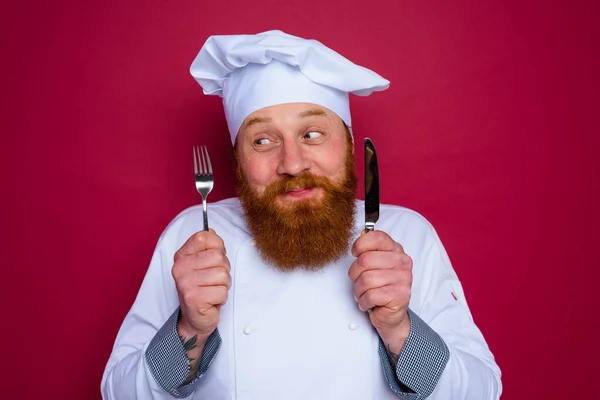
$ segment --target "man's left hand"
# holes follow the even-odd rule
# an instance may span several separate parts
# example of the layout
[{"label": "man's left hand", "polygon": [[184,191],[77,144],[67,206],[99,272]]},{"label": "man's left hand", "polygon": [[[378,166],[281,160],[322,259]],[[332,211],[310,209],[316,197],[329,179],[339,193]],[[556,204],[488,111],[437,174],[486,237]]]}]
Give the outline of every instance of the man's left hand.
[{"label": "man's left hand", "polygon": [[371,322],[383,340],[388,350],[398,355],[410,331],[410,322],[407,312],[411,294],[412,276],[412,260],[404,251],[403,247],[383,231],[373,231],[362,235],[353,243],[352,254],[357,258],[352,264],[348,272],[349,277],[354,283],[354,295],[359,307],[363,311],[368,311]]}]

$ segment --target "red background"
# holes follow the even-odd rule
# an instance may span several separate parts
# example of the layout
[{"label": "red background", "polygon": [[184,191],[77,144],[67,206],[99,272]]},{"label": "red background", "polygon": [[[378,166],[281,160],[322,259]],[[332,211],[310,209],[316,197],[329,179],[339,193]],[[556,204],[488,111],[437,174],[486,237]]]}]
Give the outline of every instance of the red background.
[{"label": "red background", "polygon": [[2,211],[2,287],[3,327],[2,398],[100,399],[99,383],[117,331],[136,294],[160,232],[179,211],[201,200],[193,186],[191,145],[207,144],[217,172],[211,201],[235,195],[229,140],[219,98],[204,96],[187,69],[209,34],[252,33],[272,29],[318,39],[356,62],[378,71],[393,83],[388,91],[352,100],[355,138],[371,137],[377,145],[381,167],[383,202],[403,204],[424,214],[436,227],[463,282],[473,314],[503,370],[504,399],[596,398],[599,329],[597,291],[598,207],[600,62],[597,1],[307,1],[285,5],[282,1],[158,1],[58,1],[3,2],[2,9]]}]

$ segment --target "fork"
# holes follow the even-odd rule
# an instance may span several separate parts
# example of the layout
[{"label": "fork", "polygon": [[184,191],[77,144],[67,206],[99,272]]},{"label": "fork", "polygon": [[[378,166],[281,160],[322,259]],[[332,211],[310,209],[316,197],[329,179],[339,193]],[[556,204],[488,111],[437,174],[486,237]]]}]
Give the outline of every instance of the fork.
[{"label": "fork", "polygon": [[204,231],[209,231],[207,212],[207,204],[206,200],[214,185],[214,180],[212,168],[209,156],[207,151],[206,146],[193,146],[194,160],[194,168],[196,189],[202,197],[204,227]]}]

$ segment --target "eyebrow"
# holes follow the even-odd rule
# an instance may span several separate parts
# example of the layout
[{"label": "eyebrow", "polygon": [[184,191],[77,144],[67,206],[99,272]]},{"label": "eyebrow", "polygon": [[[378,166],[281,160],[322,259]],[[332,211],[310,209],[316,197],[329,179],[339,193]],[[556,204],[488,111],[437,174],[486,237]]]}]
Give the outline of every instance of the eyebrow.
[{"label": "eyebrow", "polygon": [[318,109],[312,109],[314,110],[310,110],[300,113],[299,116],[300,117],[302,118],[312,116],[327,116],[327,114],[325,111]]},{"label": "eyebrow", "polygon": [[272,120],[271,118],[263,117],[254,117],[256,118],[252,118],[245,123],[245,127],[249,127],[256,124],[263,123],[272,122]]},{"label": "eyebrow", "polygon": [[[272,122],[272,118],[266,117],[256,117],[248,120],[245,124],[245,128],[261,123],[267,123]],[[299,114],[299,118],[304,118],[312,116],[327,116],[327,113],[325,111],[317,109],[305,111]]]}]

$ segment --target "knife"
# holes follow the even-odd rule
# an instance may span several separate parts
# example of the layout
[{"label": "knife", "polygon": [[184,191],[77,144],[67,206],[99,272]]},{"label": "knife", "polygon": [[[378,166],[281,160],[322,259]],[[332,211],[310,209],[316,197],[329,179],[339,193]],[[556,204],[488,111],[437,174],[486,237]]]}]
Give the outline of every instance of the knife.
[{"label": "knife", "polygon": [[364,184],[365,192],[365,232],[369,232],[374,230],[375,224],[378,220],[379,216],[380,203],[379,194],[379,181],[377,157],[375,148],[373,142],[368,138],[364,138],[364,156],[365,180]]}]

